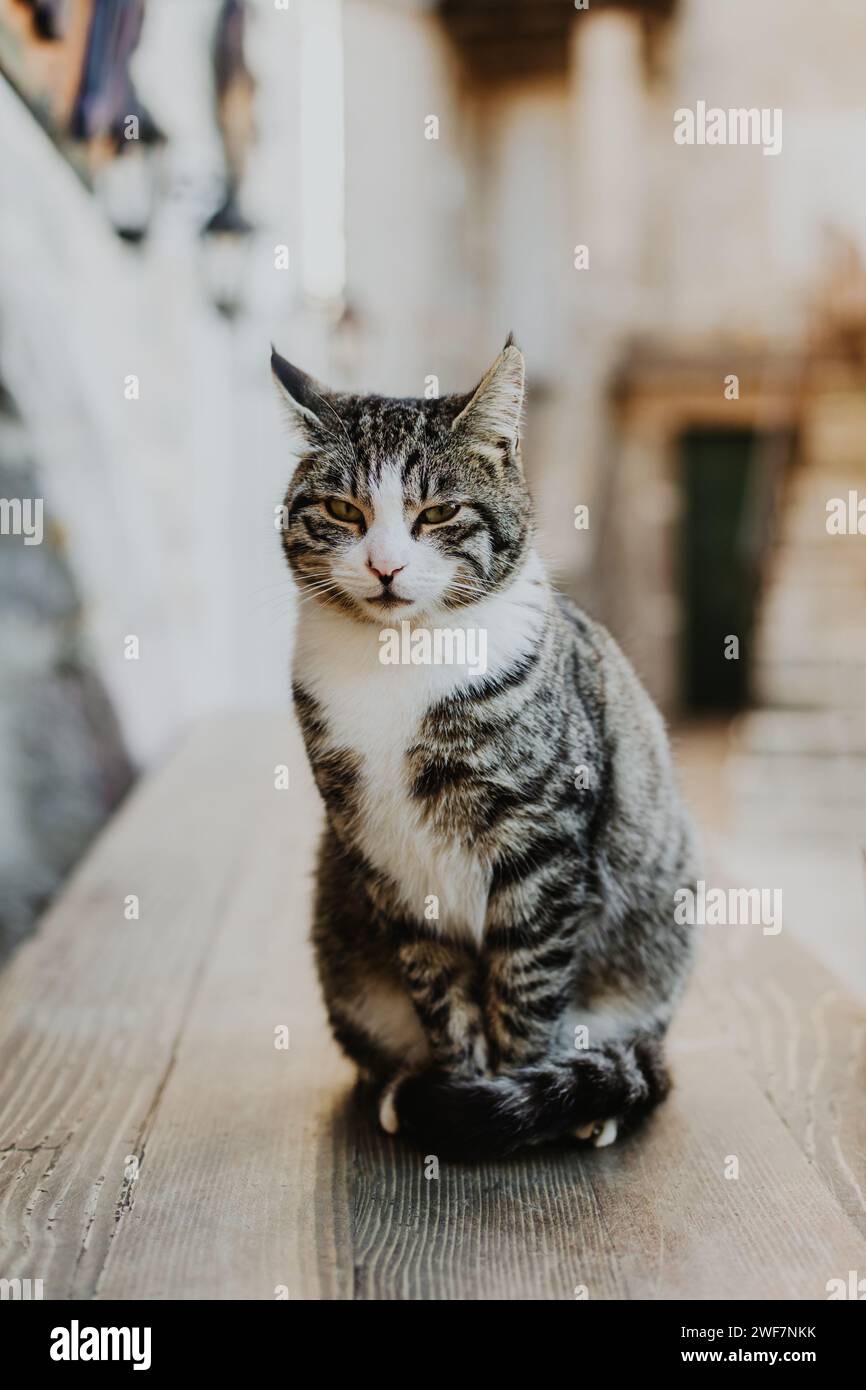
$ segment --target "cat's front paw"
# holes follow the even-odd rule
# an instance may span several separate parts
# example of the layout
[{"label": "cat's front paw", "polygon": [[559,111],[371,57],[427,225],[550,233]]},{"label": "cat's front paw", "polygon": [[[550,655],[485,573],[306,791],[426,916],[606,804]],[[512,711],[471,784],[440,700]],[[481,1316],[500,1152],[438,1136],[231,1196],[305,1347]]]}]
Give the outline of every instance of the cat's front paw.
[{"label": "cat's front paw", "polygon": [[618,1132],[618,1122],[616,1118],[610,1118],[603,1121],[594,1121],[574,1129],[572,1133],[574,1137],[583,1140],[590,1140],[595,1148],[607,1147],[616,1140]]},{"label": "cat's front paw", "polygon": [[[469,1081],[490,1075],[487,1042],[483,1034],[478,1034],[456,1054],[449,1054],[440,1064],[449,1076]],[[384,1086],[380,1094],[378,1106],[378,1117],[381,1128],[387,1134],[394,1135],[399,1132],[400,1124],[397,1109],[397,1097],[401,1086],[413,1073],[408,1068],[396,1073]]]}]

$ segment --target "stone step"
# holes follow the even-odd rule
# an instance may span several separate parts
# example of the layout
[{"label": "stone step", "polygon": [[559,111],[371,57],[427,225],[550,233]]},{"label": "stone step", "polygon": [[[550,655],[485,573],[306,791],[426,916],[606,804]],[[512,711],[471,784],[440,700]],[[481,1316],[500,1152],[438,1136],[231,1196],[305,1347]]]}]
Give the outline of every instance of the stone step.
[{"label": "stone step", "polygon": [[866,707],[866,664],[859,664],[832,670],[820,662],[808,661],[768,662],[759,657],[753,670],[753,690],[756,705],[777,706],[783,709],[801,709],[858,710]]},{"label": "stone step", "polygon": [[[838,492],[828,491],[826,495],[812,500],[808,505],[798,504],[785,512],[780,529],[780,541],[798,545],[802,542],[826,541],[840,548],[847,543],[853,545],[866,543],[866,534],[855,530],[856,525],[866,526],[866,520],[857,517],[856,504],[850,507],[847,490]],[[843,525],[850,528],[841,535],[828,530],[828,500],[840,498],[844,504]],[[862,490],[856,494],[858,502],[866,498],[866,490]]]},{"label": "stone step", "polygon": [[795,852],[798,840],[802,845],[802,854],[806,858],[817,849],[829,852],[848,842],[857,848],[866,845],[866,814],[847,805],[814,807],[794,801],[781,806],[775,803],[744,800],[737,813],[737,829],[740,839],[785,845]]},{"label": "stone step", "polygon": [[847,615],[845,620],[831,612],[821,622],[818,615],[804,615],[799,624],[795,615],[788,615],[784,621],[767,619],[759,626],[754,639],[754,649],[759,652],[762,664],[800,662],[807,653],[810,661],[842,668],[859,667],[858,657],[866,650],[866,639],[862,626]]},{"label": "stone step", "polygon": [[737,788],[737,804],[741,797],[753,803],[778,804],[792,799],[806,803],[812,815],[819,807],[848,808],[866,816],[866,754],[751,754],[731,756],[728,772]]},{"label": "stone step", "polygon": [[819,473],[812,470],[795,473],[788,482],[784,496],[785,505],[790,509],[815,507],[823,511],[826,507],[826,500],[831,497],[842,497],[847,500],[849,491],[854,490],[861,499],[866,495],[866,459],[865,457],[860,471],[829,469]]},{"label": "stone step", "polygon": [[779,583],[795,582],[799,579],[808,584],[824,587],[834,584],[863,584],[866,579],[866,537],[831,537],[825,533],[820,533],[796,542],[783,536],[771,559],[768,589]]},{"label": "stone step", "polygon": [[770,755],[830,755],[853,754],[866,756],[866,710],[837,711],[827,710],[789,710],[759,709],[744,714],[736,722],[731,731],[732,753],[744,756],[752,753]]},{"label": "stone step", "polygon": [[789,621],[797,627],[807,627],[811,624],[838,620],[866,639],[866,590],[850,584],[836,584],[820,587],[800,583],[774,586],[764,598],[758,626],[765,624],[770,627],[782,626]]}]

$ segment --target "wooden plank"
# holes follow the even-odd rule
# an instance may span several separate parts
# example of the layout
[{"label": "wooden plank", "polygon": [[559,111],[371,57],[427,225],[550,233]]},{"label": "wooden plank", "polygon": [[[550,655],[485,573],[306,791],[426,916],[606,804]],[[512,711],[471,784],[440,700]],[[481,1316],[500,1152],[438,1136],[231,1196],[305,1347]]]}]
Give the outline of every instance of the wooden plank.
[{"label": "wooden plank", "polygon": [[[402,1299],[571,1299],[582,1285],[592,1297],[821,1297],[827,1279],[866,1256],[866,1248],[821,1184],[703,1001],[687,1011],[677,1029],[679,1092],[647,1134],[621,1148],[592,1155],[568,1146],[490,1165],[441,1164],[436,1178],[423,1157],[386,1138],[346,1093],[347,1072],[338,1073],[321,1018],[302,930],[276,938],[284,884],[296,883],[310,848],[307,836],[287,863],[283,832],[264,827],[246,873],[260,887],[237,898],[188,1025],[158,1118],[131,1214],[112,1246],[100,1290],[104,1297],[270,1297],[280,1283],[295,1297]],[[274,1056],[269,1050],[271,1028],[290,1016],[294,1050]],[[224,1211],[234,1212],[241,1231],[227,1249],[218,1227]],[[740,1160],[740,1179],[725,1179],[725,1160],[732,1153]],[[200,1144],[223,1113],[220,1145]],[[306,771],[292,764],[292,779],[300,794]],[[204,1212],[197,1193],[211,1193]]]},{"label": "wooden plank", "polygon": [[[695,989],[673,1034],[677,1085],[673,1097],[642,1135],[600,1152],[562,1146],[483,1167],[442,1163],[438,1182],[425,1180],[423,1159],[384,1139],[369,1123],[362,1128],[356,1172],[356,1297],[383,1299],[573,1299],[582,1288],[590,1299],[809,1299],[826,1297],[826,1281],[862,1266],[866,1245],[824,1186],[718,1026]],[[739,1177],[725,1177],[731,1156],[739,1161]]]},{"label": "wooden plank", "polygon": [[[355,1077],[330,1040],[307,942],[313,848],[320,821],[318,800],[297,732],[287,739],[281,724],[250,739],[242,777],[268,789],[236,879],[236,891],[223,908],[220,930],[186,1023],[148,1142],[132,1203],[113,1240],[98,1291],[103,1298],[274,1298],[282,1286],[291,1298],[350,1298],[353,1273],[349,1204],[352,1146],[346,1101]],[[289,790],[274,790],[274,763],[289,765]],[[275,1048],[275,1029],[289,1027],[289,1050]]]},{"label": "wooden plank", "polygon": [[760,927],[716,927],[707,954],[709,958],[700,978],[702,993],[720,1026],[809,1163],[814,1166],[852,1223],[866,1236],[866,1012],[838,980],[793,939],[762,934]]},{"label": "wooden plank", "polygon": [[[244,771],[256,729],[228,738],[223,723],[202,729],[161,775],[134,794],[93,849],[34,939],[23,947],[0,979],[0,1269],[5,1277],[43,1278],[46,1298],[88,1297],[94,1290],[112,1236],[129,1196],[128,1159],[142,1155],[182,1027],[233,886],[243,845],[258,831],[257,805],[272,796],[273,774],[264,788]],[[131,893],[139,897],[140,920],[125,920],[124,902]]]},{"label": "wooden plank", "polygon": [[[862,1100],[852,1050],[859,1010],[826,1000],[826,978],[784,938],[755,938],[774,947],[764,960],[767,990],[779,980],[797,1015],[816,1009],[814,1027],[793,1032],[790,1008],[751,1003],[755,967],[733,938],[707,933],[705,956],[672,1038],[677,1091],[644,1134],[597,1153],[565,1144],[494,1165],[433,1164],[382,1134],[351,1094],[351,1072],[329,1039],[307,945],[311,857],[320,812],[299,741],[285,720],[255,719],[211,726],[131,805],[102,841],[36,940],[27,945],[0,985],[5,1065],[0,1090],[4,1162],[0,1177],[0,1273],[45,1278],[47,1297],[218,1298],[408,1299],[572,1300],[581,1289],[591,1298],[824,1298],[827,1280],[866,1265],[854,1179],[863,1183]],[[142,884],[142,921],[118,924],[118,902]],[[277,761],[290,767],[289,791],[273,787]],[[290,1028],[290,1049],[275,1048],[275,1028]],[[139,1159],[138,1177],[123,1177],[127,1154]],[[844,1020],[827,1045],[828,1014]],[[740,1165],[737,1179],[724,1176],[732,1155]]]}]

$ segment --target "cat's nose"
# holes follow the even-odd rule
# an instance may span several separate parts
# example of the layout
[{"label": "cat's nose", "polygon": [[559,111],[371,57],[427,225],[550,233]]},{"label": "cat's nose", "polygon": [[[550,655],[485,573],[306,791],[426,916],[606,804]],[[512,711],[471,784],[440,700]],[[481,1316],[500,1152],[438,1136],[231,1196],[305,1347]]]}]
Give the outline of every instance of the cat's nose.
[{"label": "cat's nose", "polygon": [[386,588],[392,583],[394,576],[405,568],[405,565],[396,566],[388,570],[381,570],[368,561],[368,567],[374,575],[378,577],[382,584]]}]

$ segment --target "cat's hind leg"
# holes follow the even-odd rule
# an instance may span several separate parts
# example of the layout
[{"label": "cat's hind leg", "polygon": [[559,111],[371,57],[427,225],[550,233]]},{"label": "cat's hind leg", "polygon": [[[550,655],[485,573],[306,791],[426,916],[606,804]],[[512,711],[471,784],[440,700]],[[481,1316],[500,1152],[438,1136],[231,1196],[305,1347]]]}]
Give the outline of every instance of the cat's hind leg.
[{"label": "cat's hind leg", "polygon": [[329,1010],[330,1023],[335,1039],[358,1067],[361,1079],[369,1084],[377,1107],[379,1123],[386,1133],[395,1134],[399,1127],[396,1108],[396,1094],[401,1083],[414,1072],[429,1064],[430,1050],[426,1035],[411,1001],[402,987],[388,981],[367,979],[357,994],[332,1003]]},{"label": "cat's hind leg", "polygon": [[385,979],[366,977],[357,991],[329,1003],[329,1020],[336,1040],[347,1054],[373,1082],[392,1078],[397,1071],[407,1072],[427,1065],[430,1054],[426,1036],[410,999],[401,987]]}]

